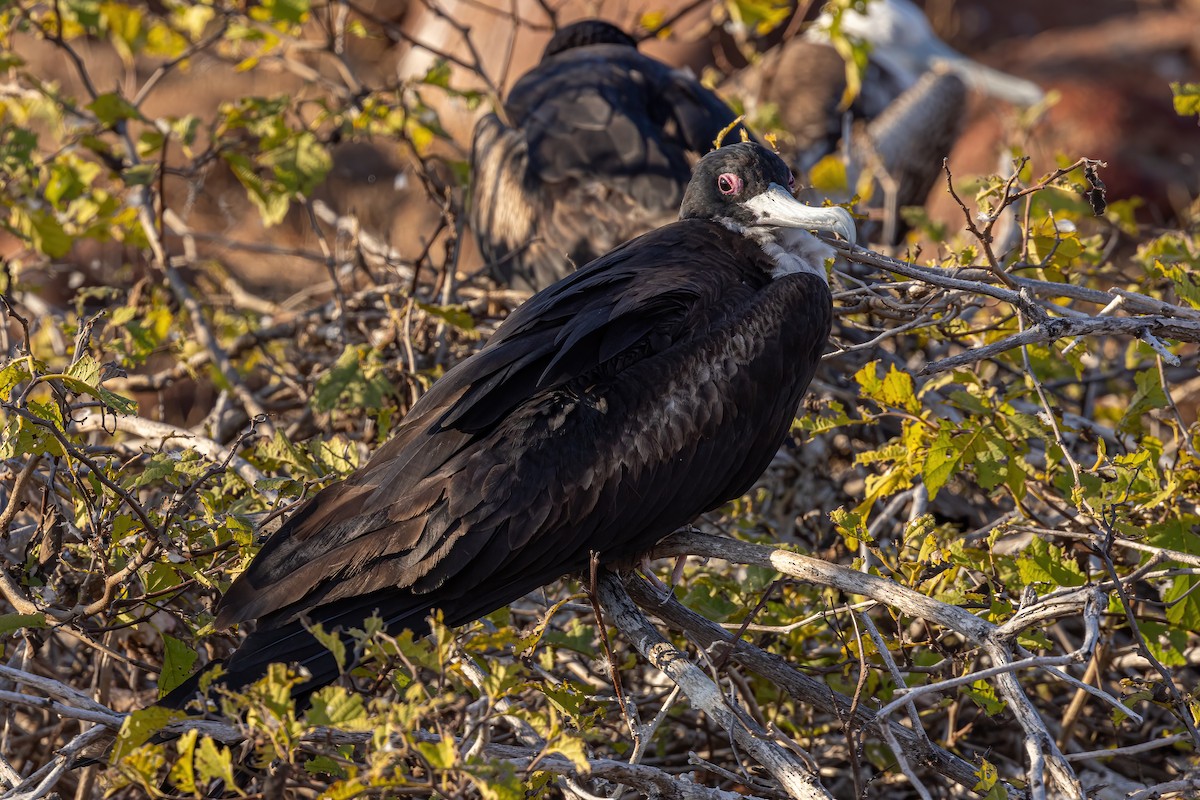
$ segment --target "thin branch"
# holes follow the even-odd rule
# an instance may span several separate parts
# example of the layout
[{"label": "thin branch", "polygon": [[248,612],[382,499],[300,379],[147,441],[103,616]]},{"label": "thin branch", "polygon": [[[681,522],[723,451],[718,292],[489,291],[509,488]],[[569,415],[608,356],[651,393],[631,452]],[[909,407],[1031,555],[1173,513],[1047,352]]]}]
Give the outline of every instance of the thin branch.
[{"label": "thin branch", "polygon": [[[254,466],[231,450],[208,438],[186,429],[136,416],[121,416],[100,418],[93,415],[75,422],[71,430],[81,433],[122,431],[149,440],[159,440],[163,447],[169,441],[177,440],[183,442],[182,448],[194,450],[219,463],[228,462],[235,472],[252,487],[265,479],[264,475]],[[277,498],[275,490],[264,489],[259,493],[273,504]]]}]

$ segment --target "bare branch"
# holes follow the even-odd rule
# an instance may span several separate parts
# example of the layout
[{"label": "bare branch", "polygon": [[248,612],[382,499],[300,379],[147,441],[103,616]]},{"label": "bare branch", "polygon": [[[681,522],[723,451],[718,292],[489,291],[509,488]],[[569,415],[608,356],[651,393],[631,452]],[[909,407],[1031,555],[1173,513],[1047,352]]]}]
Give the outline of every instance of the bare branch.
[{"label": "bare branch", "polygon": [[810,773],[806,764],[792,753],[772,743],[768,734],[755,721],[726,702],[719,689],[705,673],[668,642],[633,604],[618,578],[605,570],[600,576],[598,590],[601,603],[612,617],[615,625],[633,644],[640,653],[678,685],[693,703],[700,708],[773,775],[792,798],[831,798],[815,776]]}]

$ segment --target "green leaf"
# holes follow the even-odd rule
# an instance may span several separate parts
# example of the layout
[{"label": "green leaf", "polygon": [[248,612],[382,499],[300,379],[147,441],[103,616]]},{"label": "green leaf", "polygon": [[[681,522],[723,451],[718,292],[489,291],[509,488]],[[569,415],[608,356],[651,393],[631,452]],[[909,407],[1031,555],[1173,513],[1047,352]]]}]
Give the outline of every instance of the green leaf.
[{"label": "green leaf", "polygon": [[[28,408],[36,416],[45,422],[49,423],[56,429],[61,432],[65,431],[65,427],[61,409],[57,403],[53,402],[44,402],[32,400],[28,404]],[[55,442],[57,446],[57,440]]]},{"label": "green leaf", "polygon": [[1174,577],[1169,587],[1163,593],[1163,599],[1166,605],[1166,615],[1169,622],[1189,631],[1200,630],[1200,582],[1200,578],[1191,574]]},{"label": "green leaf", "polygon": [[1176,232],[1168,232],[1139,246],[1135,258],[1148,271],[1157,273],[1170,280],[1177,295],[1194,308],[1200,308],[1200,255],[1196,251],[1195,239]]},{"label": "green leaf", "polygon": [[110,761],[115,765],[147,741],[172,721],[185,718],[186,714],[182,712],[157,706],[152,706],[131,712],[123,721],[112,750]]},{"label": "green leaf", "polygon": [[514,648],[514,654],[520,656],[528,655],[532,653],[544,634],[551,619],[570,598],[565,598],[552,606],[540,616],[539,621],[531,631],[519,639]]},{"label": "green leaf", "polygon": [[999,778],[997,767],[985,759],[982,759],[981,766],[975,774],[980,781],[973,787],[973,791],[983,795],[983,800],[1007,800],[1008,796],[1007,792]]},{"label": "green leaf", "polygon": [[994,688],[984,680],[980,678],[968,687],[964,687],[962,691],[989,716],[994,716],[1006,709],[1006,703],[998,698]]},{"label": "green leaf", "polygon": [[846,413],[844,406],[836,400],[829,400],[824,404],[819,413],[815,414],[810,413],[798,418],[795,423],[797,429],[813,434],[822,433],[847,425],[862,423],[860,421],[852,420]]},{"label": "green leaf", "polygon": [[327,686],[312,695],[311,705],[307,713],[306,720],[310,725],[332,727],[349,731],[364,731],[372,729],[373,724],[367,713],[362,695],[357,693],[352,694],[342,687],[334,686]]},{"label": "green leaf", "polygon": [[339,674],[344,673],[347,663],[346,646],[340,634],[335,631],[326,631],[320,623],[316,623],[309,628],[309,632],[327,649],[333,654],[337,664]]},{"label": "green leaf", "polygon": [[1177,518],[1147,527],[1144,531],[1147,541],[1154,546],[1200,556],[1200,517],[1193,515],[1184,515]]},{"label": "green leaf", "polygon": [[302,23],[307,19],[310,8],[310,0],[262,0],[261,6],[268,11],[270,20],[298,25]]},{"label": "green leaf", "polygon": [[285,189],[274,182],[267,183],[257,174],[249,158],[241,153],[223,152],[222,157],[229,166],[234,175],[246,190],[249,198],[258,209],[265,226],[270,227],[282,221],[286,214],[290,204],[290,193]]},{"label": "green leaf", "polygon": [[860,385],[862,395],[885,406],[903,409],[914,414],[920,412],[920,403],[915,394],[914,384],[911,375],[896,368],[894,364],[890,365],[887,372],[881,378],[878,371],[879,361],[872,361],[859,370],[855,377]]},{"label": "green leaf", "polygon": [[31,379],[27,360],[23,358],[11,362],[0,369],[0,400],[6,401],[10,400],[13,389],[23,382]]},{"label": "green leaf", "polygon": [[1009,476],[1008,467],[1012,453],[1008,442],[994,433],[992,429],[980,429],[979,435],[973,438],[969,456],[969,464],[973,469],[980,486],[986,490],[990,490],[1004,482]]},{"label": "green leaf", "polygon": [[922,476],[931,501],[935,498],[942,487],[958,472],[962,454],[961,446],[955,441],[947,427],[940,426],[935,441],[930,445],[922,467]]},{"label": "green leaf", "polygon": [[10,224],[19,234],[29,241],[36,250],[52,258],[62,258],[70,252],[73,243],[51,208],[33,210],[15,205],[11,210]]},{"label": "green leaf", "polygon": [[47,179],[44,193],[46,198],[60,211],[65,210],[68,204],[84,195],[100,172],[100,166],[77,159],[69,159],[65,156],[49,165],[48,170],[49,174]]},{"label": "green leaf", "polygon": [[760,36],[769,33],[789,18],[793,3],[789,0],[725,0],[725,6],[732,20]]},{"label": "green leaf", "polygon": [[501,762],[490,767],[486,774],[467,773],[483,800],[526,800],[530,797],[543,796],[530,793],[530,783],[524,774],[518,775],[515,767],[512,763]]},{"label": "green leaf", "polygon": [[122,415],[129,415],[137,412],[137,402],[103,388],[99,384],[102,369],[100,364],[89,355],[84,355],[71,365],[63,381],[76,394],[87,394],[99,400],[115,412]]},{"label": "green leaf", "polygon": [[475,330],[475,321],[465,305],[454,305],[442,306],[416,301],[416,306],[430,315],[443,320],[458,330],[471,331]]},{"label": "green leaf", "polygon": [[857,552],[862,541],[871,541],[862,515],[854,511],[850,511],[843,508],[839,508],[830,512],[830,518],[845,542],[848,549],[852,552]]},{"label": "green leaf", "polygon": [[347,778],[347,772],[340,763],[329,756],[320,755],[310,758],[304,762],[304,770],[311,775],[328,775],[340,778]]},{"label": "green leaf", "polygon": [[434,769],[451,769],[458,761],[458,752],[452,737],[445,735],[438,743],[426,742],[417,742],[416,747]]},{"label": "green leaf", "polygon": [[69,368],[66,374],[77,381],[92,387],[98,383],[101,373],[101,365],[91,356],[85,354],[75,361]]},{"label": "green leaf", "polygon": [[313,133],[306,131],[301,131],[285,138],[281,144],[263,155],[262,163],[272,167],[276,179],[288,194],[297,193],[308,195],[322,182],[332,166],[332,160],[327,151]]},{"label": "green leaf", "polygon": [[49,624],[43,613],[25,614],[18,614],[14,613],[0,615],[0,639],[18,630],[47,628]]},{"label": "green leaf", "polygon": [[122,178],[127,186],[148,186],[153,184],[157,177],[158,166],[156,163],[148,162],[127,168],[122,173]]},{"label": "green leaf", "polygon": [[1136,373],[1135,378],[1137,389],[1132,398],[1129,405],[1118,426],[1118,430],[1136,432],[1142,429],[1142,417],[1146,412],[1167,406],[1169,400],[1162,386],[1160,375],[1155,367]]},{"label": "green leaf", "polygon": [[195,767],[197,775],[201,784],[207,784],[214,780],[222,780],[226,787],[235,787],[236,783],[233,773],[231,752],[228,747],[220,746],[211,738],[205,737],[200,742],[195,753]]},{"label": "green leaf", "polygon": [[565,757],[572,762],[578,772],[584,775],[590,773],[591,767],[586,753],[585,744],[582,739],[564,733],[557,736],[547,744],[543,751],[547,754],[557,753]]},{"label": "green leaf", "polygon": [[171,636],[163,634],[164,646],[164,657],[163,668],[158,681],[158,692],[160,698],[181,684],[190,676],[197,657],[196,652],[184,642]]},{"label": "green leaf", "polygon": [[[1190,662],[1184,654],[1189,646],[1189,634],[1177,627],[1164,625],[1142,617],[1138,623],[1149,652],[1166,667],[1183,667]],[[1123,615],[1118,599],[1114,598],[1112,605],[1117,613]],[[1124,701],[1128,704],[1130,698],[1126,697]]]},{"label": "green leaf", "polygon": [[445,59],[437,58],[422,79],[421,82],[428,85],[435,86],[445,89],[450,88],[450,80],[452,72],[449,62]]},{"label": "green leaf", "polygon": [[522,673],[521,665],[517,663],[510,663],[496,662],[489,665],[489,670],[483,682],[482,690],[492,699],[502,698],[521,683]]},{"label": "green leaf", "polygon": [[1056,221],[1050,217],[1034,222],[1030,227],[1030,249],[1033,259],[1044,264],[1044,268],[1059,270],[1064,272],[1075,266],[1085,251],[1085,247],[1073,225],[1067,220]]},{"label": "green leaf", "polygon": [[97,398],[117,414],[125,416],[137,414],[138,409],[137,401],[123,396],[110,391],[102,386],[98,388]]},{"label": "green leaf", "polygon": [[828,194],[847,191],[849,187],[846,167],[843,159],[834,153],[821,159],[813,165],[808,174],[808,183],[815,189],[823,193]]},{"label": "green leaf", "polygon": [[116,92],[109,92],[97,96],[95,100],[90,103],[85,107],[93,113],[102,124],[111,127],[119,121],[138,118],[139,114],[136,108]]},{"label": "green leaf", "polygon": [[379,353],[370,347],[348,345],[336,362],[317,382],[313,397],[314,409],[321,412],[329,411],[337,407],[350,408],[363,411],[378,409],[384,405],[385,398],[394,393],[394,389],[383,373],[383,365]]},{"label": "green leaf", "polygon": [[863,40],[856,38],[852,39],[842,30],[842,16],[855,3],[843,1],[831,2],[825,5],[831,16],[828,31],[831,43],[845,62],[845,76],[846,86],[839,105],[840,110],[847,110],[861,91],[864,76],[868,67],[871,46]]},{"label": "green leaf", "polygon": [[199,732],[194,729],[182,734],[176,742],[176,747],[179,757],[169,773],[170,780],[180,790],[187,793],[197,793],[194,765],[194,754]]},{"label": "green leaf", "polygon": [[1083,585],[1086,581],[1086,577],[1076,562],[1066,556],[1061,549],[1049,544],[1039,537],[1034,536],[1030,544],[1017,559],[1018,572],[1025,583],[1047,583],[1062,587]]}]

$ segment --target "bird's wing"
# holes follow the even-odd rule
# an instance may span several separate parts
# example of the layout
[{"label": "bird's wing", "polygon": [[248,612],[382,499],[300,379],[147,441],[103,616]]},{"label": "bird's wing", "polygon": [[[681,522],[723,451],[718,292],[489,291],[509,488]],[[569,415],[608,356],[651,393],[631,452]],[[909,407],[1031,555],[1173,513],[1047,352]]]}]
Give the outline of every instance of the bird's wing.
[{"label": "bird's wing", "polygon": [[[705,242],[681,248],[659,232],[613,252],[522,306],[504,323],[484,349],[443,376],[412,409],[393,439],[359,472],[319,493],[301,508],[267,542],[251,565],[223,597],[218,614],[218,626],[258,618],[261,628],[283,624],[324,604],[387,589],[418,594],[434,590],[457,572],[472,571],[477,579],[501,565],[494,558],[479,564],[476,557],[501,537],[524,543],[540,534],[550,518],[565,512],[540,498],[546,474],[562,467],[545,463],[549,453],[572,464],[593,455],[541,446],[555,435],[554,422],[588,381],[604,381],[647,360],[693,332],[690,316],[730,300],[708,272],[693,266]],[[590,413],[588,424],[618,426],[624,421],[582,409],[571,420]],[[678,223],[663,230],[696,229],[694,223]],[[600,485],[588,489],[594,503]],[[568,511],[577,515],[589,510],[582,506]]]},{"label": "bird's wing", "polygon": [[476,125],[472,139],[470,222],[479,242],[484,260],[490,263],[498,261],[529,242],[533,235],[534,219],[522,189],[527,160],[527,145],[521,132],[508,127],[494,114],[486,114]]}]

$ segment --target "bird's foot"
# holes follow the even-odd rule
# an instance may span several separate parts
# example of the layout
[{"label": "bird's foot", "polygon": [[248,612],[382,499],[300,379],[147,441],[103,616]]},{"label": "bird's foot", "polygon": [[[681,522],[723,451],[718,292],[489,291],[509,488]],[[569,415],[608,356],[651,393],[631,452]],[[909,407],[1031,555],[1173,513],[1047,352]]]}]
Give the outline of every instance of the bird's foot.
[{"label": "bird's foot", "polygon": [[643,574],[652,585],[658,597],[658,602],[661,606],[674,597],[674,589],[681,581],[684,566],[686,562],[686,556],[681,556],[677,558],[671,574],[669,583],[665,583],[658,578],[651,567],[649,556],[643,556],[640,561],[640,567]]}]

